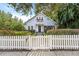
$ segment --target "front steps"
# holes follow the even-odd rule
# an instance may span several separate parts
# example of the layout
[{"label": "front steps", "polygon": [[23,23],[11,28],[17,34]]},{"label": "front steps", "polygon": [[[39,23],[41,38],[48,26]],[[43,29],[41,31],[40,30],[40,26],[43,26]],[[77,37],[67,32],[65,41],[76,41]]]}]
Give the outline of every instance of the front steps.
[{"label": "front steps", "polygon": [[37,32],[36,35],[44,35],[44,33],[42,32]]}]

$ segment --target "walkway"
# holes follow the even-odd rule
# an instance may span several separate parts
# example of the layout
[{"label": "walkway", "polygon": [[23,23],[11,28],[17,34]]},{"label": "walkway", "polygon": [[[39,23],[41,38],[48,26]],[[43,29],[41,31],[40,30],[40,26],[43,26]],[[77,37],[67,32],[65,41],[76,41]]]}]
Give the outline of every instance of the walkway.
[{"label": "walkway", "polygon": [[0,51],[0,56],[79,56],[79,51],[55,51],[43,50],[36,50],[34,51]]}]

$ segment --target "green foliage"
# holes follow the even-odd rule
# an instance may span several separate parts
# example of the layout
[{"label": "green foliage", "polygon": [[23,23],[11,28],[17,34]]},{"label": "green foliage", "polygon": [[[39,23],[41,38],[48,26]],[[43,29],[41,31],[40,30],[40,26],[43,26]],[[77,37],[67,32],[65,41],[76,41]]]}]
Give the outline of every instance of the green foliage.
[{"label": "green foliage", "polygon": [[58,4],[60,3],[48,3],[50,4],[46,3],[44,4],[42,3],[40,4],[36,4],[36,13],[41,12],[39,11],[43,11],[43,13],[49,17],[57,22],[58,20],[58,15],[57,17],[58,11],[63,5],[63,3]]},{"label": "green foliage", "polygon": [[19,36],[24,35],[33,35],[34,33],[35,32],[27,31],[18,31],[6,30],[0,30],[0,36],[8,36],[6,35],[12,36],[21,35]]},{"label": "green foliage", "polygon": [[16,18],[12,18],[12,15],[8,13],[3,12],[5,11],[0,11],[0,30],[4,30],[2,29],[7,30],[13,30],[20,31],[25,30],[22,20],[19,20],[19,19],[15,17]]},{"label": "green foliage", "polygon": [[63,8],[59,9],[58,14],[58,20],[59,28],[79,28],[79,24],[78,26],[79,22],[79,5],[77,4],[64,4],[63,6],[65,7],[61,7]]},{"label": "green foliage", "polygon": [[0,36],[3,36],[7,35],[5,36],[10,35],[14,35],[15,34],[14,31],[8,30],[0,30]]},{"label": "green foliage", "polygon": [[15,34],[13,35],[33,35],[34,33],[30,31],[15,31]]},{"label": "green foliage", "polygon": [[69,29],[59,29],[55,30],[48,30],[46,34],[49,35],[78,35],[79,34],[79,30]]},{"label": "green foliage", "polygon": [[[35,6],[35,12],[36,14],[40,12],[40,11],[44,11],[42,12],[44,13],[53,20],[55,20],[58,24],[60,29],[61,28],[76,28],[74,29],[79,28],[79,4],[77,3],[37,3],[35,4],[36,8]],[[16,11],[19,11],[24,13],[27,14],[29,13],[30,9],[32,8],[32,4],[27,4],[17,3],[19,4],[16,3],[12,4],[11,2],[10,5],[14,7]],[[23,11],[25,10],[29,10],[29,11],[25,12],[27,11]]]},{"label": "green foliage", "polygon": [[31,12],[32,4],[30,3],[9,3],[10,6],[14,8],[17,12],[19,12],[23,14],[28,14],[29,12],[30,10]]},{"label": "green foliage", "polygon": [[44,13],[49,17],[57,22],[59,26],[59,28],[75,28],[73,29],[79,28],[79,4],[77,3],[59,3],[61,4],[56,3],[52,4],[51,3],[49,4],[36,4],[36,11],[37,13],[43,10],[43,14]]}]

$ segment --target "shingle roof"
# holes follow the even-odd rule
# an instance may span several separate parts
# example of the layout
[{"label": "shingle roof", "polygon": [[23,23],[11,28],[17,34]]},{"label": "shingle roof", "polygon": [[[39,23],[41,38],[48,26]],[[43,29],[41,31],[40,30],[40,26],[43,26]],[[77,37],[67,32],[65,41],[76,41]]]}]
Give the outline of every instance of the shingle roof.
[{"label": "shingle roof", "polygon": [[31,20],[41,13],[49,19],[51,20],[49,21],[51,21],[57,24],[54,20],[50,19],[48,16],[47,17],[44,13],[40,12],[34,16],[30,19],[24,23],[24,25]]}]

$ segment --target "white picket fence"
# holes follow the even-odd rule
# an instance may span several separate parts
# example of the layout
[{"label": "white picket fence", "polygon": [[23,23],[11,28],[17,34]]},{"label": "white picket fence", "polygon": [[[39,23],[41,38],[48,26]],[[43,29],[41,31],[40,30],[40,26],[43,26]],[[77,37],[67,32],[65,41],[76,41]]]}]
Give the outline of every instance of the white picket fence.
[{"label": "white picket fence", "polygon": [[28,49],[29,47],[28,42],[27,38],[28,40],[28,36],[0,36],[0,49]]},{"label": "white picket fence", "polygon": [[54,35],[50,38],[52,38],[52,43],[51,41],[52,45],[52,48],[50,49],[79,49],[79,35]]},{"label": "white picket fence", "polygon": [[45,35],[43,36],[0,36],[0,49],[79,49],[79,35]]}]

